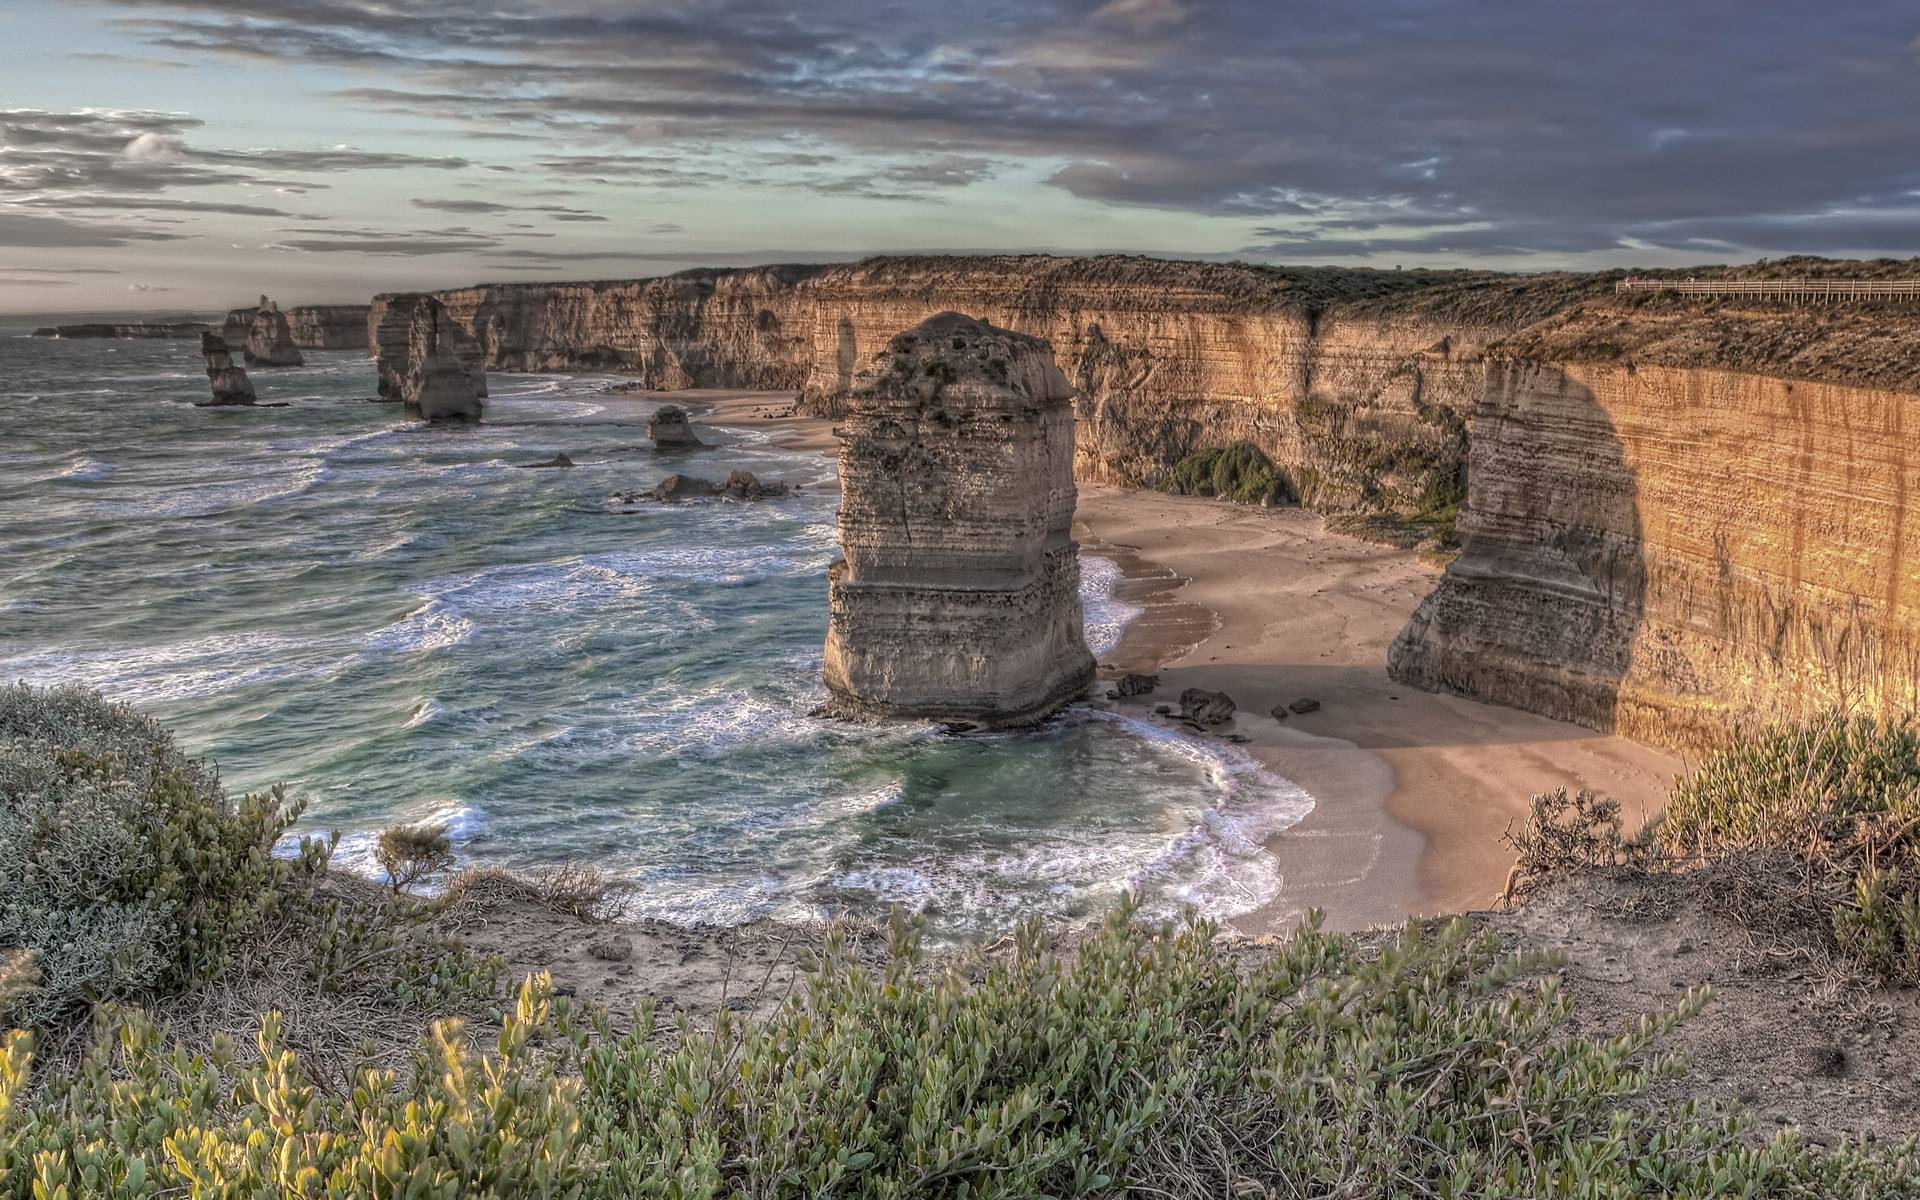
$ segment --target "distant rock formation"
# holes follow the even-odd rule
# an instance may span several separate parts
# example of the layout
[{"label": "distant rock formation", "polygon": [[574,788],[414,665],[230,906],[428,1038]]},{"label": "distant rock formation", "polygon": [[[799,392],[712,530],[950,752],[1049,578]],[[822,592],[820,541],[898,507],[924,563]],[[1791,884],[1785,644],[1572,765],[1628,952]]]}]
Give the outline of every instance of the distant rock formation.
[{"label": "distant rock formation", "polygon": [[263,294],[249,324],[243,352],[246,365],[250,367],[295,367],[304,365],[304,359],[298,347],[294,344],[288,320],[276,304]]},{"label": "distant rock formation", "polygon": [[694,434],[686,411],[678,406],[668,405],[656,411],[648,420],[647,433],[658,449],[696,449],[706,446]]},{"label": "distant rock formation", "polygon": [[122,323],[88,323],[36,328],[31,336],[66,339],[189,339],[197,337],[215,328],[206,322],[152,322],[141,321]]},{"label": "distant rock formation", "polygon": [[[304,305],[287,307],[284,312],[293,346],[300,350],[346,350],[369,351],[373,345],[370,317],[371,306],[364,304],[346,305]],[[231,349],[237,352],[246,349],[255,317],[262,305],[234,309],[228,312],[221,328]]]},{"label": "distant rock formation", "polygon": [[286,314],[294,344],[302,350],[350,351],[369,352],[372,346],[369,324],[370,304],[348,304],[344,305],[304,305],[288,307]]},{"label": "distant rock formation", "polygon": [[436,339],[442,353],[450,353],[466,374],[477,414],[480,400],[487,396],[483,356],[479,347],[462,329],[447,320],[445,307],[438,298],[425,292],[386,294],[375,298],[370,317],[376,362],[378,396],[384,400],[409,403],[406,381],[412,364],[415,329],[422,311],[430,306],[434,314],[432,322],[440,333]]},{"label": "distant rock formation", "polygon": [[830,714],[853,717],[905,717],[994,726],[1035,721],[1087,691],[1096,667],[1084,639],[1077,546],[1069,537],[1075,502],[1073,393],[1045,342],[955,313],[942,313],[893,338],[854,379],[840,436],[843,495],[839,526],[844,558],[830,569],[830,624],[824,657]]},{"label": "distant rock formation", "polygon": [[564,452],[559,452],[551,459],[533,463],[518,464],[522,469],[571,468],[577,464]]},{"label": "distant rock formation", "polygon": [[405,304],[392,307],[380,331],[382,338],[402,336],[407,353],[397,383],[397,395],[409,417],[433,422],[481,420],[483,389],[477,386],[469,358],[457,351],[465,337],[449,319],[444,306],[430,295],[413,294]]},{"label": "distant rock formation", "polygon": [[229,347],[222,335],[209,329],[201,334],[201,350],[205,358],[205,369],[210,382],[211,399],[195,403],[201,407],[241,405],[254,405],[257,399],[254,387],[245,370],[233,363]]},{"label": "distant rock formation", "polygon": [[699,498],[723,498],[739,500],[758,500],[788,495],[793,488],[784,482],[759,480],[751,471],[735,469],[722,484],[697,477],[680,474],[671,475],[647,492],[617,494],[615,500],[627,504],[648,501],[670,503]]}]

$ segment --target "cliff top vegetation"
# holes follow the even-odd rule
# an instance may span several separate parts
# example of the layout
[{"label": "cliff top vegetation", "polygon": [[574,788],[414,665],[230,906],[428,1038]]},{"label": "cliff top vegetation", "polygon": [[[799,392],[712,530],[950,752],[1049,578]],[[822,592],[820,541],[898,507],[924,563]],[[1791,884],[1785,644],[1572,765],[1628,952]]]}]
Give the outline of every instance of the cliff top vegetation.
[{"label": "cliff top vegetation", "polygon": [[[731,1002],[667,1028],[648,1004],[629,1022],[566,996],[542,973],[503,993],[497,972],[456,941],[407,932],[422,914],[447,917],[483,900],[469,887],[432,902],[328,888],[325,844],[275,859],[284,805],[231,800],[150,721],[79,690],[5,694],[0,811],[30,816],[3,829],[6,897],[16,920],[0,975],[0,1003],[31,1027],[0,1035],[0,1198],[308,1197],[885,1197],[1403,1195],[1435,1198],[1734,1194],[1803,1197],[1920,1195],[1914,1145],[1828,1144],[1758,1128],[1744,1108],[1670,1096],[1682,1066],[1662,1051],[1676,1031],[1707,1020],[1708,991],[1671,992],[1648,1011],[1583,1029],[1552,959],[1455,919],[1359,939],[1305,927],[1283,940],[1229,943],[1207,922],[1147,925],[1125,908],[1067,947],[1034,927],[994,947],[931,955],[913,921],[897,914],[877,960],[846,927],[828,933],[803,968],[744,1017]],[[89,1015],[46,1000],[73,931],[112,927],[117,915],[90,894],[38,892],[24,905],[18,885],[104,820],[135,832],[89,868],[110,890],[123,875],[160,897],[150,926],[174,932],[171,973],[99,977],[70,995],[117,1002]],[[1767,781],[1810,776],[1910,805],[1912,738],[1865,729],[1771,742],[1705,779],[1679,829],[1721,826],[1720,841],[1761,826]],[[239,849],[258,887],[236,896],[201,871],[171,872],[165,863],[222,861]],[[1796,813],[1828,792],[1799,787],[1782,800]],[[155,803],[182,818],[149,830],[140,823]],[[135,816],[116,822],[97,800],[116,795]],[[219,926],[228,942],[212,951],[190,935]]]}]

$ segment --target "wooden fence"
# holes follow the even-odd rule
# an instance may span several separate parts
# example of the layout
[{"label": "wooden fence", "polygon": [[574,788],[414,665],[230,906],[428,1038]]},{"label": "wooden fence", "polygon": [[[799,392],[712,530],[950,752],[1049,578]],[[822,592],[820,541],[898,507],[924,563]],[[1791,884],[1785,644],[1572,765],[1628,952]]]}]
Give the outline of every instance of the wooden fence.
[{"label": "wooden fence", "polygon": [[1758,297],[1826,302],[1843,299],[1920,300],[1920,280],[1818,279],[1730,280],[1627,279],[1616,283],[1615,291],[1620,293],[1662,291],[1704,295]]}]

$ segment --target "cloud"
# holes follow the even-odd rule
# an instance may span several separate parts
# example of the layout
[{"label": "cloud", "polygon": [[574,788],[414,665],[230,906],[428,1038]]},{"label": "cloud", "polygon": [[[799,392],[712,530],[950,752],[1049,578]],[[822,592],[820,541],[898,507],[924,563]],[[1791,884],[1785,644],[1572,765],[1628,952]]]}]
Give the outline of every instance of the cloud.
[{"label": "cloud", "polygon": [[136,293],[160,293],[176,291],[177,288],[170,286],[134,283],[128,285],[127,290]]},{"label": "cloud", "polygon": [[545,215],[551,220],[571,222],[602,222],[606,218],[584,210],[558,205],[523,206],[471,199],[416,199],[411,200],[412,206],[427,210],[460,214],[481,215],[495,215],[520,213]]},{"label": "cloud", "polygon": [[117,224],[76,221],[57,216],[26,212],[0,207],[0,246],[69,248],[90,247],[117,247],[143,241],[179,241],[185,235],[154,229],[140,228]]}]

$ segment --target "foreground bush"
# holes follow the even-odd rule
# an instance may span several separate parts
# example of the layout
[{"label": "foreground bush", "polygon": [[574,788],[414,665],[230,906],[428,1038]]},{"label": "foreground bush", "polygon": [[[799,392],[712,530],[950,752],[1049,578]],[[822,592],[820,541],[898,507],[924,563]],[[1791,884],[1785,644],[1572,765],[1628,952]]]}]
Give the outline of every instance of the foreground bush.
[{"label": "foreground bush", "polygon": [[237,939],[246,937],[276,902],[283,867],[272,860],[271,846],[298,813],[279,792],[229,799],[211,772],[185,758],[168,733],[149,717],[80,688],[35,689],[20,685],[0,688],[0,951],[28,950],[37,956],[39,987],[0,1001],[0,1018],[34,1026],[59,1021],[99,1000],[145,996],[220,971]]},{"label": "foreground bush", "polygon": [[470,1050],[457,1023],[437,1025],[410,1074],[364,1071],[349,1088],[318,1089],[267,1018],[254,1056],[172,1050],[138,1017],[105,1034],[76,1071],[51,1073],[33,1090],[28,1038],[14,1034],[0,1053],[0,1196],[137,1198],[382,1197],[1032,1197],[1036,1196],[1377,1197],[1883,1196],[1917,1194],[1911,1150],[1873,1159],[1850,1147],[1820,1155],[1786,1136],[1754,1144],[1743,1121],[1690,1105],[1650,1109],[1636,1099],[1666,1067],[1650,1044],[1704,997],[1607,1040],[1566,1034],[1567,1003],[1552,982],[1517,983],[1525,967],[1456,921],[1429,937],[1412,931],[1374,956],[1353,940],[1308,929],[1245,964],[1222,952],[1205,923],[1167,932],[1140,928],[1122,911],[1070,956],[1045,949],[1034,930],[989,964],[929,968],[910,929],[897,927],[891,961],[877,973],[837,940],[778,1014],[659,1042],[647,1016],[628,1034],[548,999],[543,981],[530,981],[489,1052]]},{"label": "foreground bush", "polygon": [[1258,447],[1249,442],[1239,442],[1225,448],[1203,449],[1176,462],[1165,488],[1175,494],[1225,498],[1244,503],[1278,502],[1298,498],[1284,475]]},{"label": "foreground bush", "polygon": [[1630,838],[1623,832],[1618,803],[1590,793],[1536,795],[1528,820],[1507,838],[1520,854],[1508,886],[1509,899],[1581,869],[1615,868],[1682,876],[1713,905],[1756,932],[1778,940],[1825,947],[1891,981],[1920,985],[1920,734],[1909,717],[1889,720],[1830,712],[1801,724],[1778,725],[1734,739],[1673,788],[1665,813]]},{"label": "foreground bush", "polygon": [[1832,713],[1802,725],[1774,727],[1740,741],[1703,762],[1695,774],[1675,788],[1658,839],[1666,853],[1685,862],[1779,863],[1781,879],[1772,888],[1753,870],[1746,896],[1733,899],[1773,910],[1750,914],[1759,919],[1797,918],[1797,910],[1811,904],[1813,921],[1825,922],[1838,946],[1885,977],[1920,984],[1920,793],[1920,736],[1910,718],[1888,720]]}]

